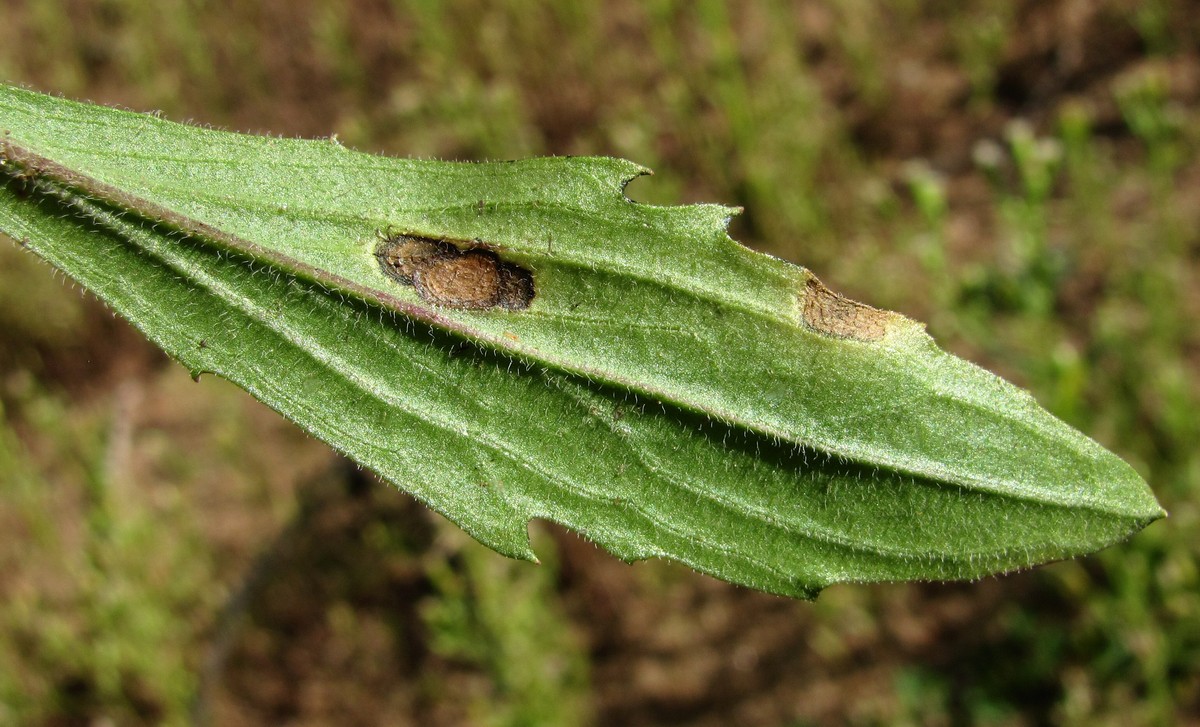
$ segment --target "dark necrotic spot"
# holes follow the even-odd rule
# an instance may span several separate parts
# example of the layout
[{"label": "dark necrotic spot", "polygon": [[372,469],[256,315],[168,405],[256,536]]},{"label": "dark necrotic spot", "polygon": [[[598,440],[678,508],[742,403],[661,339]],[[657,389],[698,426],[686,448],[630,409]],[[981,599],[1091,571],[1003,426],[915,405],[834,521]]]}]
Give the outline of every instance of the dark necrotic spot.
[{"label": "dark necrotic spot", "polygon": [[522,310],[528,307],[535,294],[533,276],[529,271],[513,263],[502,261],[492,250],[476,245],[465,249],[446,241],[406,235],[385,236],[375,254],[384,273],[403,285],[412,285],[423,301],[440,306],[472,310],[499,308],[510,310]]},{"label": "dark necrotic spot", "polygon": [[498,305],[509,310],[522,310],[528,307],[535,294],[533,277],[530,271],[511,263],[500,262],[498,268],[500,276],[499,285],[500,285]]}]

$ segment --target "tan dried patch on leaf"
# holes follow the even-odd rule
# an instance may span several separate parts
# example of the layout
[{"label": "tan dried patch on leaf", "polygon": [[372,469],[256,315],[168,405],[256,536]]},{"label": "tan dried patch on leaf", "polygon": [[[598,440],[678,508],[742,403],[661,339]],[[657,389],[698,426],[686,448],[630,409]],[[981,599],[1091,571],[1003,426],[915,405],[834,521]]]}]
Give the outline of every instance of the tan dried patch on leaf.
[{"label": "tan dried patch on leaf", "polygon": [[522,310],[528,307],[535,294],[533,278],[531,272],[513,263],[503,261],[491,250],[481,247],[471,247],[465,250],[447,241],[404,235],[384,236],[375,254],[383,272],[398,282],[412,286],[423,301],[439,306],[470,310],[501,308],[509,310]]},{"label": "tan dried patch on leaf", "polygon": [[835,293],[813,276],[807,280],[800,304],[803,320],[812,329],[833,336],[867,342],[883,340],[891,326],[899,316],[893,312],[877,309]]},{"label": "tan dried patch on leaf", "polygon": [[500,292],[500,270],[494,255],[478,250],[471,250],[459,256],[437,260],[415,270],[413,276],[414,286],[423,300],[451,307],[470,309],[484,309],[494,307],[498,304]]}]

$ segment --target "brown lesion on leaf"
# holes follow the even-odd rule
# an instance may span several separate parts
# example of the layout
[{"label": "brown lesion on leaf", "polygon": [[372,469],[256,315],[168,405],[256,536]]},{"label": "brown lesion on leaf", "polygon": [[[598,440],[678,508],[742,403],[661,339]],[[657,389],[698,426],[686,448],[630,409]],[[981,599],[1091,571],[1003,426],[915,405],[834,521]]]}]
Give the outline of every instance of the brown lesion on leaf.
[{"label": "brown lesion on leaf", "polygon": [[833,336],[867,342],[875,342],[883,339],[899,315],[889,311],[881,310],[847,298],[830,290],[813,275],[807,280],[800,305],[804,322],[812,329]]},{"label": "brown lesion on leaf", "polygon": [[494,251],[478,245],[464,249],[448,241],[409,235],[381,235],[382,241],[375,253],[383,273],[402,284],[411,285],[425,302],[440,306],[469,310],[484,310],[498,308],[510,310],[527,309],[535,294],[533,274],[523,267],[500,259]]}]

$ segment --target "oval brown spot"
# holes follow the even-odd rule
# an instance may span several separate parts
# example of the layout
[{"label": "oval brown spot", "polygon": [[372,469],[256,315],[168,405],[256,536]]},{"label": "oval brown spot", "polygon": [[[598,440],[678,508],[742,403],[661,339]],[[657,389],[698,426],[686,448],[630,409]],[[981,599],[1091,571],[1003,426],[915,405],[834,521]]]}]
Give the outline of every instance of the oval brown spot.
[{"label": "oval brown spot", "polygon": [[479,310],[499,307],[510,310],[522,310],[528,307],[535,294],[533,276],[529,271],[515,264],[503,261],[490,249],[474,247],[463,250],[450,242],[407,235],[385,236],[375,254],[384,273],[398,282],[413,286],[422,300],[436,305],[455,308]]},{"label": "oval brown spot", "polygon": [[413,276],[414,286],[422,299],[435,304],[467,309],[484,309],[497,306],[500,296],[501,278],[497,259],[488,251],[472,250],[456,257],[437,260],[416,270]]},{"label": "oval brown spot", "polygon": [[814,276],[806,282],[801,305],[804,322],[810,327],[825,334],[867,342],[879,341],[885,337],[892,319],[896,314],[875,308],[847,298],[830,290]]}]

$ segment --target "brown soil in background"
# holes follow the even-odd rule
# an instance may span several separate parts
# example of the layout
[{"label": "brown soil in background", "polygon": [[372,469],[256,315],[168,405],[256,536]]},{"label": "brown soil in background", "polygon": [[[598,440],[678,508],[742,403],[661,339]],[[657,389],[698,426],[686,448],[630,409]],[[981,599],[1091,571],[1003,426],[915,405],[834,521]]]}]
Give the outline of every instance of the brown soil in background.
[{"label": "brown soil in background", "polygon": [[[947,698],[949,723],[965,722],[964,697],[979,669],[1004,670],[1019,690],[1027,645],[996,624],[1020,617],[1068,629],[1081,609],[1026,573],[966,584],[832,588],[813,605],[767,596],[657,563],[626,566],[570,532],[544,525],[558,551],[557,593],[589,659],[594,725],[750,725],[876,723],[895,716],[896,680],[914,669],[938,673],[964,690]],[[418,557],[400,557],[364,541],[372,527],[407,533],[409,553],[423,553],[438,539],[437,517],[393,490],[332,462],[323,444],[284,434],[274,459],[305,458],[291,485],[309,499],[304,527],[289,531],[277,508],[234,514],[213,481],[213,513],[234,519],[220,531],[224,580],[234,589],[264,556],[242,620],[209,628],[209,638],[228,637],[224,659],[207,673],[206,708],[217,724],[378,724],[457,725],[472,717],[453,695],[486,693],[479,666],[442,656],[429,646],[420,610],[434,589]],[[934,17],[909,36],[887,38],[878,49],[884,75],[877,90],[859,88],[832,36],[836,11],[820,3],[795,3],[807,33],[796,42],[826,102],[843,117],[853,148],[897,185],[904,162],[923,158],[949,179],[952,255],[969,257],[989,240],[988,186],[971,159],[978,140],[999,138],[1014,118],[1046,129],[1072,104],[1090,108],[1096,133],[1122,147],[1133,142],[1111,92],[1116,81],[1151,67],[1168,79],[1171,98],[1185,108],[1200,103],[1200,53],[1195,46],[1152,58],[1141,35],[1103,2],[1018,2],[1016,32],[1006,38],[995,70],[993,103],[976,103],[970,77],[948,55],[949,29]],[[355,66],[367,70],[357,84],[348,83],[313,47],[295,19],[317,13],[318,2],[267,2],[226,15],[222,25],[195,29],[210,38],[212,83],[179,84],[176,109],[167,113],[233,129],[325,137],[356,113],[381,126],[372,109],[423,68],[420,43],[384,1],[359,3],[345,31]],[[122,380],[161,376],[174,365],[134,330],[88,299],[78,339],[42,342],[4,333],[3,369],[24,369],[80,405],[109,396]],[[516,70],[536,122],[538,153],[607,153],[594,145],[610,99],[647,92],[659,79],[630,76],[595,90],[569,56],[556,57],[556,38],[536,38],[552,61]],[[111,73],[120,46],[109,36],[123,21],[107,4],[67,3],[79,52],[89,54],[81,97],[143,109],[147,90]],[[687,139],[662,138],[659,170],[683,180],[683,198],[742,204],[708,185]],[[629,3],[617,3],[601,36],[628,57],[651,45]],[[1048,719],[1062,692],[1056,686],[1029,681],[1020,697],[1032,719],[1007,722],[1037,725]],[[1085,316],[1104,278],[1083,278],[1063,296],[1064,316]],[[233,22],[273,30],[256,35],[255,65],[246,63],[246,49],[220,40]],[[751,209],[734,227],[735,237],[751,243],[783,244],[757,236],[762,228]],[[1173,19],[1199,37],[1200,8],[1179,1]],[[349,608],[360,629],[351,639],[338,631],[329,614]],[[20,76],[41,90],[57,89],[53,75],[31,65]],[[734,22],[741,37],[755,38],[762,20],[751,10]],[[477,157],[480,149],[467,143],[440,148],[445,157]],[[30,3],[15,3],[11,27],[28,21]],[[741,61],[753,66],[757,51],[748,42]],[[1200,169],[1180,172],[1196,189]],[[543,86],[564,90],[559,95],[537,93]],[[266,534],[283,532],[274,547]]]}]

